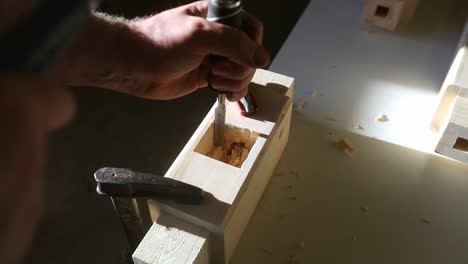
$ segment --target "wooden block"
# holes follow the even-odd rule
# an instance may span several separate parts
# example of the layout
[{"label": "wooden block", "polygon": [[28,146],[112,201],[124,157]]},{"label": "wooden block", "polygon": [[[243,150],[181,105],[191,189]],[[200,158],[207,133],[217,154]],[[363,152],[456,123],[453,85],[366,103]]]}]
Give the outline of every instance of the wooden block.
[{"label": "wooden block", "polygon": [[[213,147],[213,125],[215,104],[193,135],[167,172],[165,177],[170,177],[200,187],[215,196],[200,206],[179,205],[172,203],[150,201],[150,209],[156,213],[152,214],[155,222],[133,255],[135,263],[145,264],[162,263],[228,263],[282,154],[288,139],[292,110],[293,79],[282,75],[258,69],[249,88],[255,98],[259,107],[258,113],[251,117],[243,117],[235,104],[227,103],[226,123],[229,127],[226,136],[226,143],[241,139],[250,150],[248,156],[240,167],[235,167],[206,156]],[[166,229],[167,224],[174,227]]]},{"label": "wooden block", "polygon": [[443,132],[441,133],[441,137],[436,148],[436,152],[459,161],[466,163],[468,163],[468,89],[463,88],[456,97],[454,103],[449,111],[450,115],[444,123],[443,126]]},{"label": "wooden block", "polygon": [[415,12],[418,0],[367,0],[365,8],[364,15],[366,22],[370,23],[382,28],[393,31],[400,25],[408,22],[413,16]]},{"label": "wooden block", "polygon": [[435,131],[439,131],[443,122],[448,116],[457,95],[458,95],[462,88],[468,88],[468,19],[456,50],[455,58],[454,59],[447,75],[440,90],[438,98],[438,104],[435,112],[433,116],[431,126]]}]

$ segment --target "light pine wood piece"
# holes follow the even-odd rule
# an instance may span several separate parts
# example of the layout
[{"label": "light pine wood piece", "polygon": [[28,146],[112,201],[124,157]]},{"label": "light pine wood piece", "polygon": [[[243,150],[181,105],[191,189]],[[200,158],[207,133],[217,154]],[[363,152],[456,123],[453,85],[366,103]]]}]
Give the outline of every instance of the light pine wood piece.
[{"label": "light pine wood piece", "polygon": [[[228,263],[282,154],[288,139],[292,110],[293,78],[263,70],[257,70],[249,89],[259,105],[259,111],[251,118],[241,116],[238,107],[232,103],[227,104],[226,125],[244,130],[241,134],[253,140],[247,144],[251,148],[248,156],[240,168],[232,166],[204,155],[213,147],[213,125],[215,104],[169,169],[165,176],[200,187],[214,196],[200,206],[177,205],[173,203],[150,201],[149,205],[155,222],[133,255],[134,263],[143,264],[168,263]],[[233,135],[227,135],[228,140]]]},{"label": "light pine wood piece", "polygon": [[415,12],[417,6],[418,0],[367,0],[364,13],[365,21],[369,23],[385,29],[393,31],[400,25],[408,22],[413,16]]},{"label": "light pine wood piece", "polygon": [[462,89],[456,97],[451,109],[449,110],[450,114],[449,118],[444,122],[441,137],[436,148],[436,152],[459,161],[466,163],[468,163],[468,89]]},{"label": "light pine wood piece", "polygon": [[450,110],[451,110],[456,97],[463,88],[468,89],[468,19],[456,50],[456,54],[448,73],[444,81],[438,96],[438,104],[432,119],[432,127],[435,131],[439,131],[444,121],[449,115]]}]

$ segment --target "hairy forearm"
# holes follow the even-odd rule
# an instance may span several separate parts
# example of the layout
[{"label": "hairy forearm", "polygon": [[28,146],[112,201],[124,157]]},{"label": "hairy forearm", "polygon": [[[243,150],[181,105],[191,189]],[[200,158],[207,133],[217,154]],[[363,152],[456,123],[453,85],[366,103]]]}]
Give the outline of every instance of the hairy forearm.
[{"label": "hairy forearm", "polygon": [[53,75],[70,85],[81,86],[90,86],[101,87],[116,90],[127,93],[138,94],[148,86],[148,83],[136,83],[140,78],[134,78],[133,74],[148,71],[151,64],[158,56],[152,47],[152,43],[144,36],[133,30],[129,22],[124,20],[100,15],[93,15],[87,27],[82,33],[77,41],[68,49],[52,71]]}]

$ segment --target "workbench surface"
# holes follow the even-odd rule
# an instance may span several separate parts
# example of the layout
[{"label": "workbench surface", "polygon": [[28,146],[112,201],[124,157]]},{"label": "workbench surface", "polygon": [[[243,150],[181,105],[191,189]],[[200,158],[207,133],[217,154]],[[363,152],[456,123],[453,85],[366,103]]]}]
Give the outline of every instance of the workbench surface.
[{"label": "workbench surface", "polygon": [[[468,166],[434,154],[433,150],[437,137],[429,128],[429,121],[434,110],[437,94],[452,60],[468,12],[467,1],[420,1],[415,17],[407,26],[396,32],[386,32],[366,25],[362,19],[365,1],[333,0],[315,0],[311,2],[273,63],[270,70],[296,78],[295,103],[305,102],[304,108],[294,110],[289,144],[280,163],[277,175],[273,176],[240,243],[232,263],[293,263],[296,258],[302,263],[467,263],[468,257]],[[351,157],[335,146],[339,138],[346,138],[354,147]],[[385,113],[389,122],[376,122],[375,117]],[[353,124],[360,124],[364,130],[353,128]]]}]

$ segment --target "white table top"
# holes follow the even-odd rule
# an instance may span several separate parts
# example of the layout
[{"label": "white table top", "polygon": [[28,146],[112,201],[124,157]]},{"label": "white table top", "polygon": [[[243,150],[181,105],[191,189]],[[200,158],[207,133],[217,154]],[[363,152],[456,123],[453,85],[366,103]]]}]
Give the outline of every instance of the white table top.
[{"label": "white table top", "polygon": [[[438,91],[451,62],[465,19],[466,9],[460,9],[463,1],[421,1],[414,20],[401,31],[391,33],[368,27],[362,20],[364,0],[312,0],[272,65],[270,69],[296,78],[295,101],[305,100],[305,107],[294,112],[289,143],[279,167],[280,175],[273,177],[238,247],[232,263],[288,263],[288,256],[296,257],[304,263],[466,263],[468,257],[468,166],[433,154],[433,150],[437,137],[429,128],[429,121],[434,110]],[[355,149],[351,158],[336,147],[335,142],[341,137],[346,137]],[[389,122],[375,122],[375,117],[382,113],[388,116]],[[354,123],[361,125],[365,130],[352,128]],[[315,91],[321,92],[321,97],[310,96]],[[336,118],[336,122],[327,121],[327,117]],[[304,250],[297,245],[304,240]]]}]

